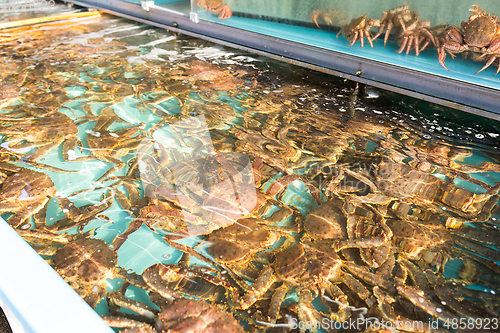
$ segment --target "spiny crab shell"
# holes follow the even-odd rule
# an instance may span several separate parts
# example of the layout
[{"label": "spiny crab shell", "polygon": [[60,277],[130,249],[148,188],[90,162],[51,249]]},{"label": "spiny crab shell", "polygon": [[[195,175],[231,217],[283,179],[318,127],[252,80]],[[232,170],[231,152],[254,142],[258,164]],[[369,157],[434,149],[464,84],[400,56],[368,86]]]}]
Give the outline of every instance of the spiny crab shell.
[{"label": "spiny crab shell", "polygon": [[477,14],[470,16],[469,21],[462,21],[462,27],[464,31],[464,40],[466,44],[470,47],[485,47],[489,45],[496,37],[500,37],[500,26],[499,21],[495,18],[484,12],[481,12]]},{"label": "spiny crab shell", "polygon": [[105,281],[114,277],[115,270],[115,266],[117,262],[117,256],[116,252],[110,249],[108,245],[99,239],[88,239],[82,238],[68,244],[56,252],[54,262],[56,272],[62,276],[87,302],[92,303],[99,300],[106,291]]}]

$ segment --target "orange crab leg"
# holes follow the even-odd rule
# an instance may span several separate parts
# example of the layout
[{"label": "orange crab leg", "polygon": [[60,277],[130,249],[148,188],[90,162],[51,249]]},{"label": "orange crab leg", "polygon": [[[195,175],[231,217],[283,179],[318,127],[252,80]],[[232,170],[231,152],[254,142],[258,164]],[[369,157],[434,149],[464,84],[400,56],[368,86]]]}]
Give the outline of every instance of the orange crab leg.
[{"label": "orange crab leg", "polygon": [[[483,67],[474,74],[476,74],[482,71],[490,66],[499,56],[500,55],[493,55]],[[498,74],[499,69],[495,75]]]},{"label": "orange crab leg", "polygon": [[357,40],[358,38],[358,32],[357,30],[354,34],[354,36],[350,44],[347,45],[349,46],[353,46]]},{"label": "orange crab leg", "polygon": [[372,37],[371,39],[370,32],[367,30],[369,29],[364,29],[365,35],[372,48],[373,48]]}]

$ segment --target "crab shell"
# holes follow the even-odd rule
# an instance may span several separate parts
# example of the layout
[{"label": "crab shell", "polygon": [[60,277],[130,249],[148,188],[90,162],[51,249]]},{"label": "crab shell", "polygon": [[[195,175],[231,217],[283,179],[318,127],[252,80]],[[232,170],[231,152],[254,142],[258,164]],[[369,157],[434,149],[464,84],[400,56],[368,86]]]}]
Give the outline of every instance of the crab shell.
[{"label": "crab shell", "polygon": [[199,332],[206,333],[213,332],[244,333],[243,329],[231,314],[217,308],[216,306],[203,301],[188,299],[178,299],[164,308],[158,315],[156,322],[156,329],[160,332],[180,333],[195,332]]},{"label": "crab shell", "polygon": [[304,223],[304,228],[308,234],[314,238],[323,239],[343,239],[347,238],[346,227],[346,218],[341,208],[342,203],[335,201],[329,201],[322,204],[309,213],[306,217]]},{"label": "crab shell", "polygon": [[113,278],[117,257],[116,252],[111,250],[105,242],[99,239],[79,239],[66,245],[56,252],[54,262],[56,272],[62,276],[87,302],[93,301],[95,297],[100,298],[97,294],[102,294],[107,289],[103,285],[108,278]]},{"label": "crab shell", "polygon": [[410,221],[388,219],[387,224],[393,232],[396,245],[400,248],[407,258],[414,260],[418,260],[422,258],[427,262],[439,267],[446,262],[448,252],[454,247],[454,241],[450,232],[442,225],[438,223],[414,223]]},{"label": "crab shell", "polygon": [[473,15],[469,18],[469,21],[463,21],[462,26],[464,30],[464,40],[466,44],[470,47],[485,47],[489,45],[495,37],[500,36],[500,26],[497,25],[497,20],[489,15],[479,14]]}]

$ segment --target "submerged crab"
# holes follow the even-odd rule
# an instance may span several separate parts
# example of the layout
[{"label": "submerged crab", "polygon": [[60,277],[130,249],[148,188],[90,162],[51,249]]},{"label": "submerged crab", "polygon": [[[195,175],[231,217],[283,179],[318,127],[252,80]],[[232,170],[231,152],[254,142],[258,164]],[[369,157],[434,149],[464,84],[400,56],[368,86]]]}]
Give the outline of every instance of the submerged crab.
[{"label": "submerged crab", "polygon": [[[119,328],[130,328],[120,332],[173,333],[182,333],[193,332],[204,333],[215,332],[244,333],[243,329],[233,317],[231,314],[221,309],[216,306],[203,301],[191,299],[177,299],[171,303],[162,306],[161,312],[144,304],[123,298],[120,299],[120,306],[137,312],[144,316],[144,321],[135,320],[120,316],[102,316],[103,320],[112,327]],[[150,323],[154,323],[154,327]]]},{"label": "submerged crab", "polygon": [[198,8],[202,6],[205,10],[210,12],[216,15],[218,15],[218,18],[222,19],[226,19],[231,17],[232,16],[232,12],[230,8],[227,4],[224,4],[223,0],[198,0],[197,4]]},{"label": "submerged crab", "polygon": [[349,21],[347,14],[343,11],[339,9],[333,8],[326,11],[323,11],[319,9],[313,11],[309,17],[311,22],[315,24],[319,29],[320,27],[319,23],[323,22],[330,26],[342,26],[348,23]]},{"label": "submerged crab", "polygon": [[9,224],[14,227],[30,227],[30,223],[24,223],[31,215],[35,214],[42,209],[52,196],[56,194],[55,186],[49,176],[43,173],[28,169],[19,167],[5,162],[0,162],[0,169],[8,173],[1,176],[5,177],[1,183],[0,194],[0,212],[10,212],[15,214],[8,219]]},{"label": "submerged crab", "polygon": [[59,112],[57,112],[41,118],[9,118],[9,120],[1,121],[0,134],[5,135],[4,144],[8,144],[10,149],[37,148],[34,152],[29,155],[33,161],[42,156],[63,143],[63,155],[66,160],[68,159],[68,151],[72,145],[76,144],[78,131],[77,126],[70,118]]},{"label": "submerged crab", "polygon": [[[243,332],[242,328],[230,314],[214,305],[201,300],[187,299],[183,298],[182,294],[186,294],[187,289],[197,293],[187,293],[191,297],[213,299],[213,289],[209,288],[208,292],[199,286],[204,285],[201,279],[213,286],[221,286],[231,288],[228,283],[214,275],[210,274],[208,269],[183,268],[175,265],[155,264],[144,271],[142,277],[135,275],[124,276],[125,281],[119,292],[109,292],[107,301],[110,306],[110,316],[103,316],[104,320],[112,327],[137,329],[148,332],[177,332],[181,333],[188,332],[211,332],[219,330],[230,332]],[[139,302],[133,301],[123,295],[131,284],[147,290],[151,290],[150,299],[160,310]],[[131,316],[119,311],[120,307],[134,312],[139,315]],[[199,294],[200,290],[204,290],[207,298]],[[183,256],[181,266],[185,264]]]},{"label": "submerged crab", "polygon": [[86,302],[93,307],[104,297],[107,287],[106,280],[113,278],[116,274],[115,266],[117,262],[117,254],[103,241],[99,239],[77,239],[64,246],[55,253],[54,268],[58,274],[60,274]]},{"label": "submerged crab", "polygon": [[25,80],[27,76],[27,74],[23,74],[25,75],[21,75],[16,81],[15,84],[12,84],[0,83],[0,107],[1,107],[9,103],[9,101],[13,99],[18,97],[21,89],[21,87]]},{"label": "submerged crab", "polygon": [[373,46],[371,34],[369,30],[373,27],[380,27],[380,21],[374,19],[366,18],[366,14],[358,18],[352,19],[350,23],[343,26],[341,30],[337,33],[337,39],[340,33],[351,42],[348,46],[352,46],[359,38],[361,47],[365,46],[364,45],[365,36],[373,49]]},{"label": "submerged crab", "polygon": [[[150,204],[142,208],[137,219],[131,222],[127,231],[116,238],[115,242],[121,244],[144,223],[153,230],[158,229],[171,232],[168,237],[175,238],[209,234],[215,230],[231,225],[240,219],[261,216],[270,205],[277,204],[271,197],[282,192],[282,188],[271,188],[269,193],[264,194],[257,189],[260,180],[259,161],[250,164],[246,156],[233,153],[229,154],[220,153],[213,156],[183,163],[178,163],[169,169],[165,168],[165,177],[159,186],[154,186],[145,194],[151,197]],[[156,178],[160,172],[150,173],[155,169],[154,162],[148,174]]]}]

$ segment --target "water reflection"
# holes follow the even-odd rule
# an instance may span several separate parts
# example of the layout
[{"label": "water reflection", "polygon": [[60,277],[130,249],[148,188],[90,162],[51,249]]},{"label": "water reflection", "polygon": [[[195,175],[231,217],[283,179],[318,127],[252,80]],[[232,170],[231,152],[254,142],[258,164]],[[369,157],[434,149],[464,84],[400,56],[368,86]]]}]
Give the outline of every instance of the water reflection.
[{"label": "water reflection", "polygon": [[[490,328],[498,314],[499,208],[500,170],[496,124],[477,121],[443,108],[280,63],[185,37],[172,38],[167,32],[115,18],[105,17],[91,21],[20,29],[17,33],[20,47],[8,43],[3,50],[1,129],[2,147],[0,202],[6,219],[99,313],[122,317],[106,317],[107,322],[118,327],[167,327],[159,308],[178,298],[170,307],[185,307],[183,298],[196,298],[223,305],[224,310],[193,301],[186,312],[215,311],[225,318],[221,324],[236,325],[233,316],[248,330],[293,330],[311,328],[317,323],[340,323],[371,319],[397,326],[404,322],[420,322],[428,332],[438,322],[443,330],[453,331],[461,318],[490,320]],[[120,308],[130,308],[136,315],[126,315]],[[139,306],[130,299],[148,304]]]}]

